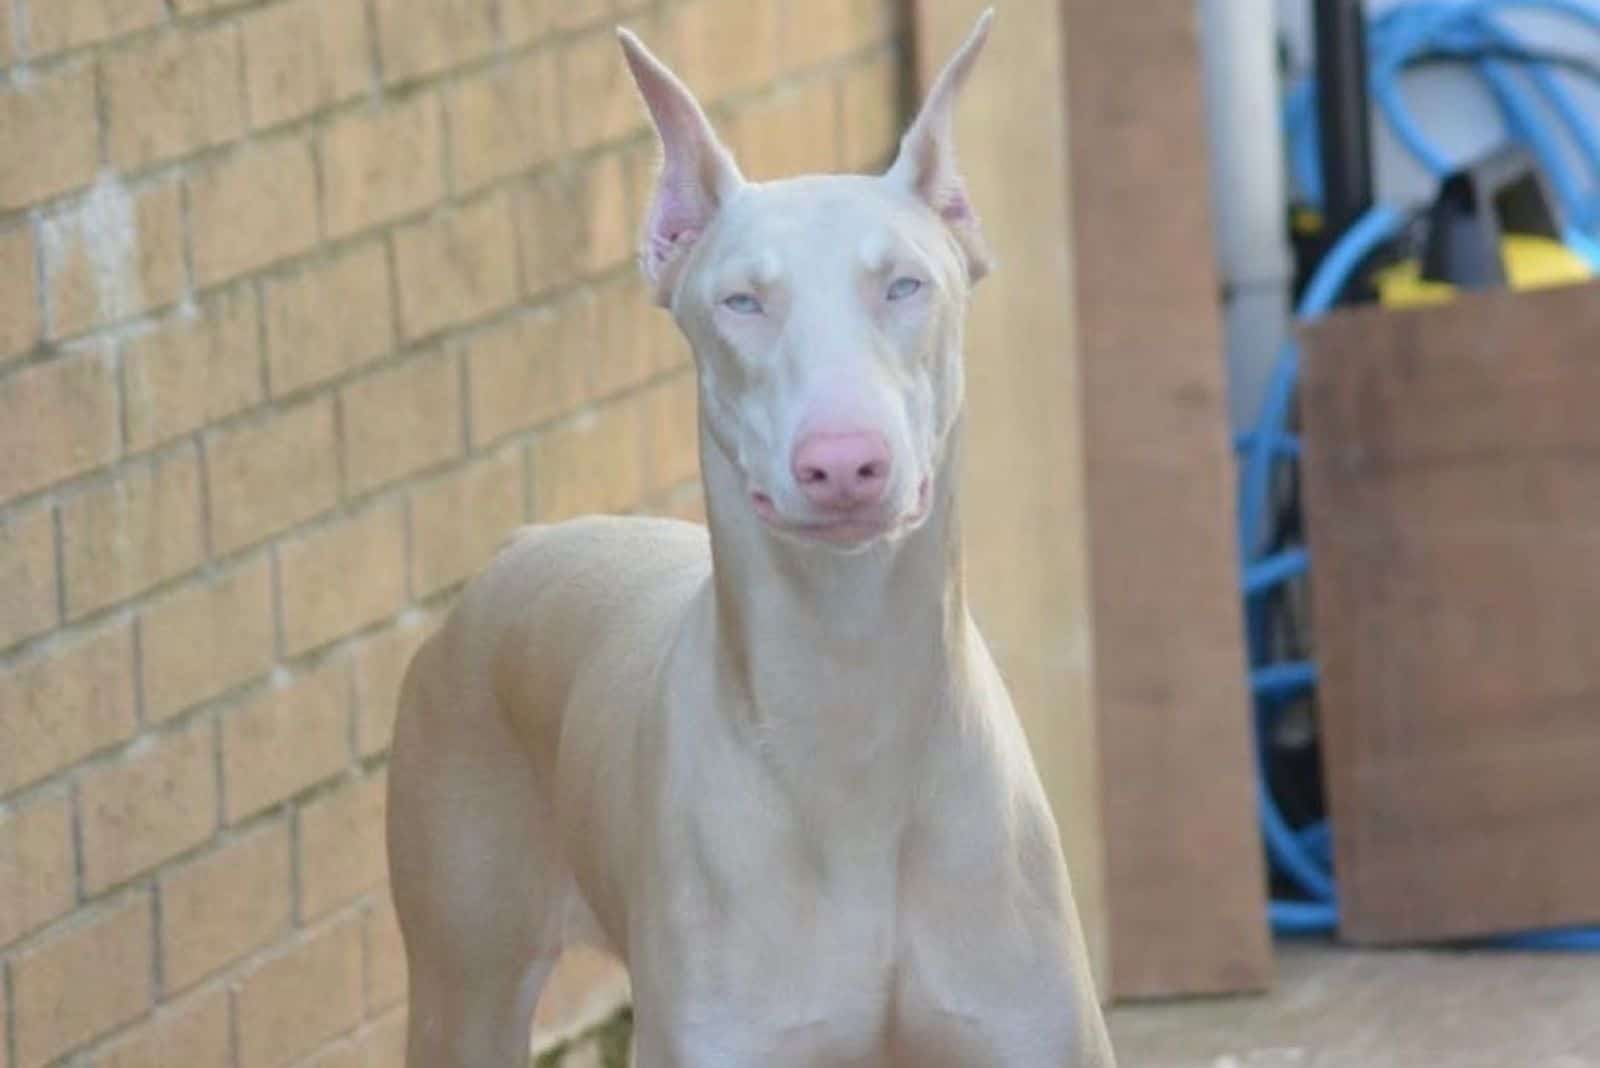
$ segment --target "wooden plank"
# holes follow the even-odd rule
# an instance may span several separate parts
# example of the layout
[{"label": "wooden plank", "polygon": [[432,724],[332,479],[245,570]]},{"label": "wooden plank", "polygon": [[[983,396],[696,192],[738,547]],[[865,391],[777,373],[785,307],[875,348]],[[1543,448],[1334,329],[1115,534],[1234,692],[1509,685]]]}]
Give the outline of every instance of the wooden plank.
[{"label": "wooden plank", "polygon": [[[1077,384],[1070,304],[1070,263],[1066,249],[1065,158],[1060,97],[1042,90],[1061,81],[1059,16],[1052,0],[1009,0],[999,12],[987,50],[960,103],[956,141],[967,180],[999,267],[976,291],[967,325],[967,413],[965,421],[964,540],[973,611],[1009,685],[1059,824],[1090,951],[1104,992],[1105,909],[1096,756],[1089,673],[1089,625]],[[919,0],[915,23],[918,81],[925,87],[986,5],[980,0]]]},{"label": "wooden plank", "polygon": [[1322,673],[1321,722],[1346,937],[1374,944],[1600,921],[1600,616],[1600,286],[1484,294],[1425,311],[1344,311],[1305,331],[1306,504],[1313,561],[1313,608]]},{"label": "wooden plank", "polygon": [[1222,333],[1210,211],[1202,84],[1194,5],[1183,0],[1118,5],[1098,0],[1064,0],[1072,216],[1092,584],[1094,660],[1113,992],[1118,998],[1232,992],[1260,989],[1271,981],[1271,951],[1256,810],[1235,541],[1234,464],[1229,443]]}]

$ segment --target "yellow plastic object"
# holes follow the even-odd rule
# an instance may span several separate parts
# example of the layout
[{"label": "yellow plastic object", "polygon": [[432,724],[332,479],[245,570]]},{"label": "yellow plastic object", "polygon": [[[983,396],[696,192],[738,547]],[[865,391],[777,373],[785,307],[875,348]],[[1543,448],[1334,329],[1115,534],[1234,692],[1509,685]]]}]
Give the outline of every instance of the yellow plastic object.
[{"label": "yellow plastic object", "polygon": [[[1511,234],[1502,239],[1501,251],[1511,289],[1529,290],[1588,281],[1593,275],[1584,260],[1558,241],[1543,237]],[[1453,299],[1457,291],[1456,286],[1422,279],[1419,261],[1408,260],[1383,269],[1374,275],[1381,304],[1390,307],[1413,307],[1445,303]]]}]

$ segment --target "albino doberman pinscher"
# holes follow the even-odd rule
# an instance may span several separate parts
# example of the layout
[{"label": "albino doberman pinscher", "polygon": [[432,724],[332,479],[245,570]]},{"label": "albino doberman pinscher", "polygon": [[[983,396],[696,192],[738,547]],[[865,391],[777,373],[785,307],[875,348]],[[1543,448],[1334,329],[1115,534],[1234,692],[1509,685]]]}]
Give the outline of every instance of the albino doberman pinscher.
[{"label": "albino doberman pinscher", "polygon": [[987,14],[941,74],[886,174],[746,183],[689,91],[629,33],[620,33],[623,52],[659,134],[664,160],[641,248],[644,274],[690,340],[698,364],[701,456],[709,526],[639,518],[590,518],[520,531],[464,592],[450,620],[416,655],[403,688],[390,773],[389,841],[392,882],[410,967],[409,1068],[525,1068],[534,1002],[564,946],[582,942],[617,952],[631,972],[638,1068],[780,1068],[822,1066],[1057,1068],[1113,1065],[1053,818],[1001,678],[968,613],[956,510],[965,301],[989,260],[954,161],[951,112],[989,30]]}]

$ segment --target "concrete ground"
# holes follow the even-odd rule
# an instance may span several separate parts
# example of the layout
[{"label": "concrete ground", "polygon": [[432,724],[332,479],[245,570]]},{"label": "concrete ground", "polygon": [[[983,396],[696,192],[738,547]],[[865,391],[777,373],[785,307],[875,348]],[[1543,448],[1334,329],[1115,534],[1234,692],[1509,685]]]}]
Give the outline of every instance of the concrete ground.
[{"label": "concrete ground", "polygon": [[1600,954],[1553,954],[1350,950],[1318,945],[1279,944],[1277,987],[1265,997],[1170,1002],[1116,1008],[1109,1017],[1121,1068],[1600,1068]]}]

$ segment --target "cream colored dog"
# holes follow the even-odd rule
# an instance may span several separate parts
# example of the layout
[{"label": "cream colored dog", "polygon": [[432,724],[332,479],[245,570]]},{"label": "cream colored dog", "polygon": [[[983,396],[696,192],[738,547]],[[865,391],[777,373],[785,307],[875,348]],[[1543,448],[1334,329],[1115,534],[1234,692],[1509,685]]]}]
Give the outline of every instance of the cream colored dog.
[{"label": "cream colored dog", "polygon": [[628,33],[621,46],[660,135],[665,159],[642,250],[643,270],[690,340],[699,364],[701,453],[710,530],[674,521],[599,517],[522,531],[466,590],[446,626],[417,653],[404,687],[390,773],[389,842],[394,892],[410,962],[410,1068],[523,1068],[535,999],[564,946],[585,941],[619,953],[632,974],[638,1068],[771,1068],[870,1065],[1056,1068],[1112,1065],[1054,823],[1002,681],[967,611],[956,510],[964,302],[988,259],[953,160],[951,110],[989,30],[986,15],[937,81],[887,174],[746,183],[688,90]]}]

